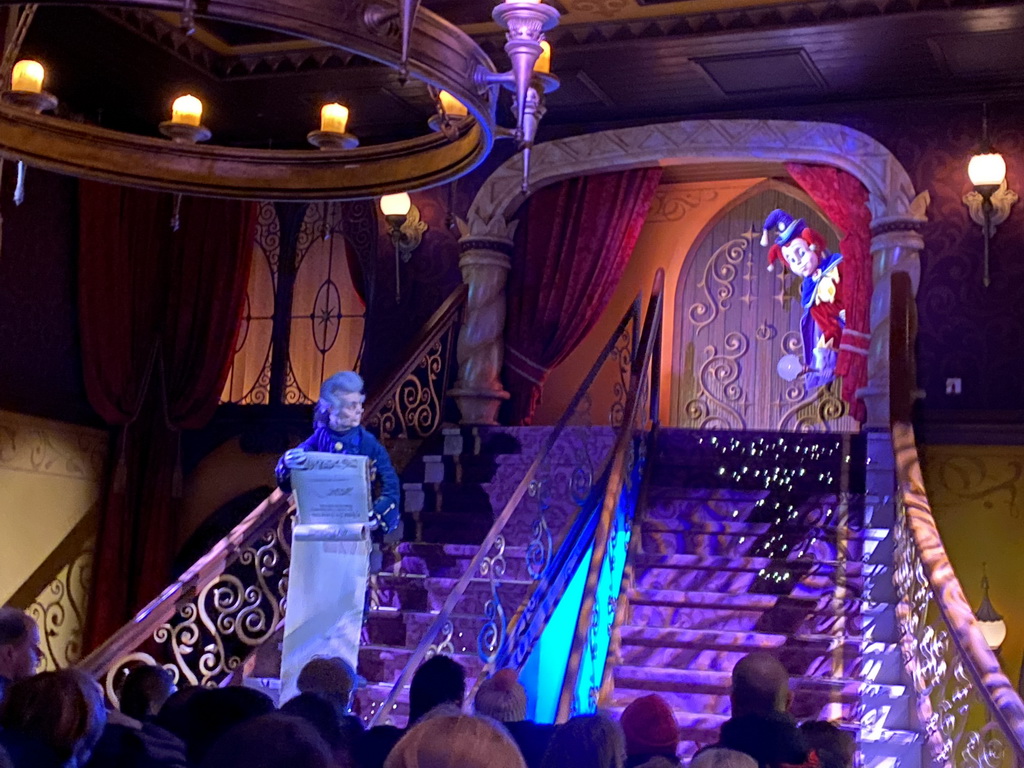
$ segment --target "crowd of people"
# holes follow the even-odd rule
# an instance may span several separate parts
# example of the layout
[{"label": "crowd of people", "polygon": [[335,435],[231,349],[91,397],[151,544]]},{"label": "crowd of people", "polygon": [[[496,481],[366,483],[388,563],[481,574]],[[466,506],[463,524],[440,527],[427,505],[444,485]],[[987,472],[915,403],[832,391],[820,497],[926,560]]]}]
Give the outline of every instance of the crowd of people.
[{"label": "crowd of people", "polygon": [[[408,727],[381,725],[366,730],[351,708],[357,677],[342,659],[320,657],[309,662],[298,677],[299,695],[277,707],[265,692],[241,686],[220,688],[176,687],[171,673],[159,666],[137,666],[128,673],[117,693],[118,708],[110,708],[97,681],[75,669],[35,673],[40,657],[36,624],[20,611],[4,608],[0,610],[0,768],[679,768],[680,728],[667,701],[655,692],[635,699],[617,718],[601,713],[576,716],[558,726],[529,721],[527,695],[513,670],[501,670],[480,683],[467,715],[465,669],[453,659],[439,654],[421,664],[410,685]],[[719,741],[702,749],[687,762],[691,768],[852,768],[855,746],[852,735],[827,722],[796,723],[788,713],[791,700],[787,670],[771,655],[755,652],[738,661],[732,673],[731,718],[722,726]]]}]

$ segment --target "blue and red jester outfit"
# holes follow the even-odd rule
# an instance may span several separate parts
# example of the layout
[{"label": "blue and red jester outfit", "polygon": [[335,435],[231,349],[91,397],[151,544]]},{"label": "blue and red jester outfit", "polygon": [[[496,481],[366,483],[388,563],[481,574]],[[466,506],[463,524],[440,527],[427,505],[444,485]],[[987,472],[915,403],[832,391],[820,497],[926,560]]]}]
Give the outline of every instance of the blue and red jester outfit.
[{"label": "blue and red jester outfit", "polygon": [[[373,504],[371,515],[378,524],[380,535],[386,535],[398,526],[400,519],[399,503],[400,497],[400,482],[387,451],[373,435],[361,426],[355,426],[341,433],[331,429],[318,418],[313,434],[296,448],[309,451],[365,456],[370,459],[370,473],[375,492],[378,486],[380,490]],[[285,492],[291,491],[290,472],[283,456],[277,464],[276,475],[278,486]]]},{"label": "blue and red jester outfit", "polygon": [[776,235],[768,254],[769,270],[773,269],[774,261],[782,261],[797,275],[803,278],[801,285],[801,305],[804,311],[800,321],[804,365],[808,372],[805,383],[808,388],[824,385],[833,380],[837,356],[846,322],[842,275],[843,266],[841,253],[830,253],[821,234],[806,226],[804,219],[796,219],[783,210],[778,209],[771,212],[765,221],[761,245],[768,245],[769,232]]}]

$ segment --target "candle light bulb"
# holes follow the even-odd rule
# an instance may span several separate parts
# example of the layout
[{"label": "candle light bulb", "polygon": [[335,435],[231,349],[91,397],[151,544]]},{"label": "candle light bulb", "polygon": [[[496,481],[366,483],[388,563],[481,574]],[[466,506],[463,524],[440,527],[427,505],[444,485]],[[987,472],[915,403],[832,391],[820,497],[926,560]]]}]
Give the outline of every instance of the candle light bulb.
[{"label": "candle light bulb", "polygon": [[538,73],[549,74],[551,70],[551,46],[549,42],[545,40],[540,43],[542,50],[534,66],[534,71]]},{"label": "candle light bulb", "polygon": [[190,94],[186,94],[174,100],[172,107],[172,115],[171,122],[181,124],[195,126],[200,126],[203,109],[202,101]]},{"label": "candle light bulb", "polygon": [[346,133],[348,118],[349,120],[349,109],[338,103],[324,104],[321,110],[321,131],[341,134]]},{"label": "candle light bulb", "polygon": [[43,67],[39,62],[32,60],[20,60],[14,66],[12,72],[12,82],[11,89],[15,91],[37,93],[41,93],[45,72]]},{"label": "candle light bulb", "polygon": [[468,115],[468,111],[467,107],[451,94],[443,89],[439,94],[440,101],[446,115],[450,117],[464,117]]}]

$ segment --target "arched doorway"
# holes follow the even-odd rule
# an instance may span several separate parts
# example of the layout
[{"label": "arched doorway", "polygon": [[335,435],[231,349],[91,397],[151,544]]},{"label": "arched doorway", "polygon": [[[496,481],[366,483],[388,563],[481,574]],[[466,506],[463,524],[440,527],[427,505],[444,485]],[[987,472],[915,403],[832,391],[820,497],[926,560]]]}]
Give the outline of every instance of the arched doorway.
[{"label": "arched doorway", "polygon": [[766,249],[760,246],[761,225],[768,212],[779,207],[807,220],[811,227],[826,235],[831,249],[837,249],[839,234],[803,193],[784,184],[766,180],[732,202],[714,218],[695,241],[682,266],[675,300],[671,404],[672,425],[694,429],[786,431],[858,431],[857,421],[848,416],[848,405],[841,399],[839,382],[808,390],[802,377],[787,383],[775,370],[779,359],[786,354],[801,354],[799,323],[803,310],[800,303],[800,278],[778,266],[771,273],[766,266]]}]

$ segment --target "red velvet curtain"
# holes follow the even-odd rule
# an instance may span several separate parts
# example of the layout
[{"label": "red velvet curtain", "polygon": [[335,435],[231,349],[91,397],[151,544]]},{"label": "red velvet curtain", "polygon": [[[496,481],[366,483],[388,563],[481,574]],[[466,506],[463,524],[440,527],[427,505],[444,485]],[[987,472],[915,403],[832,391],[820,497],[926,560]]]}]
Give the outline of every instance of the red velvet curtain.
[{"label": "red velvet curtain", "polygon": [[593,327],[605,309],[621,277],[639,235],[661,175],[660,167],[578,177],[543,188],[530,198],[520,219],[509,281],[503,382],[511,395],[507,410],[510,425],[529,425],[540,399],[547,372],[566,358]]},{"label": "red velvet curtain", "polygon": [[842,397],[849,404],[851,415],[862,423],[866,417],[864,402],[856,397],[856,391],[867,384],[867,355],[870,339],[870,303],[872,291],[872,267],[870,249],[870,212],[867,207],[868,191],[859,180],[845,171],[832,167],[786,163],[790,175],[844,234],[839,249],[843,256],[842,278],[845,282],[846,323],[838,354],[836,373],[842,377]]},{"label": "red velvet curtain", "polygon": [[100,519],[85,641],[86,651],[106,639],[167,585],[175,538],[175,521],[180,493],[180,430],[201,427],[212,417],[230,367],[247,286],[257,214],[255,203],[195,198],[182,199],[179,231],[171,231],[172,195],[82,181],[80,189],[79,313],[85,385],[91,405],[109,425],[120,428]]}]

